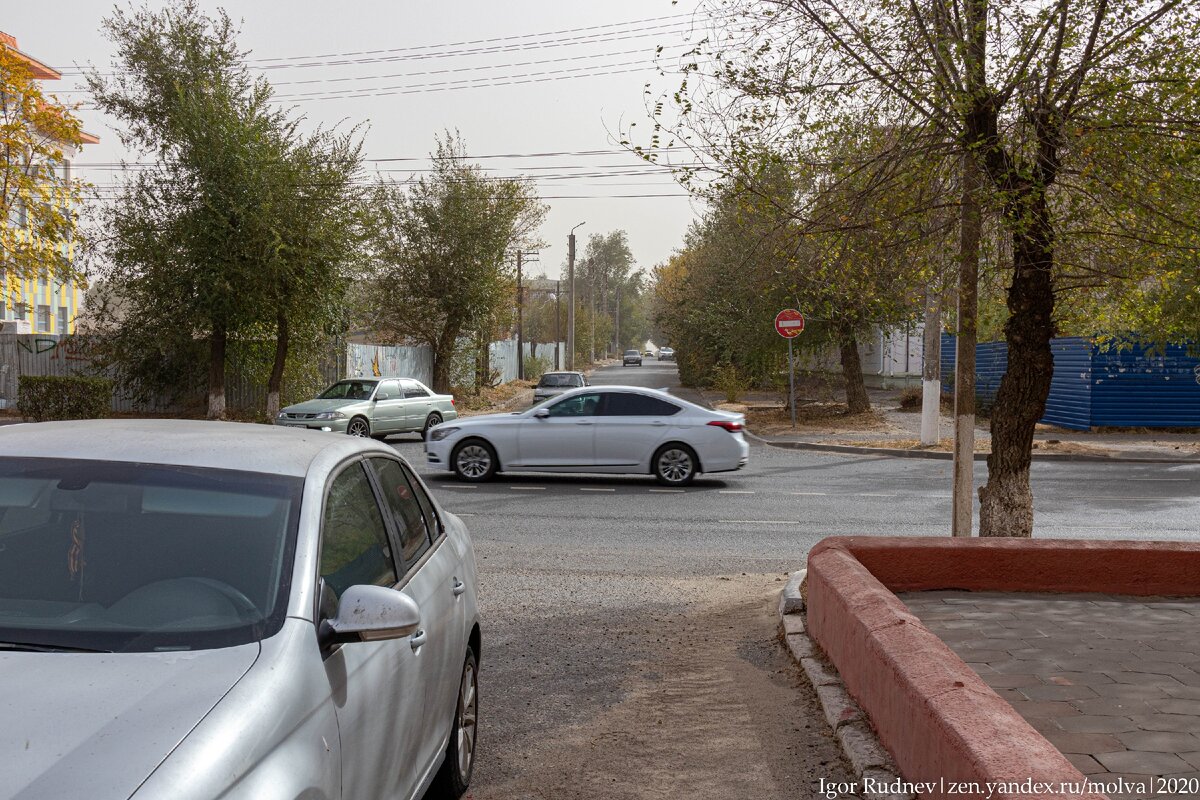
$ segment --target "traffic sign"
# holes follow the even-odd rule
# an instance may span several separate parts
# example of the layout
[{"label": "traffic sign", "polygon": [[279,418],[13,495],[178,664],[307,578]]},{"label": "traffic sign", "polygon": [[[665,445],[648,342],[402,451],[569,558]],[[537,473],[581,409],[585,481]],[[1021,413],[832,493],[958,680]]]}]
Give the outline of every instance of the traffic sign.
[{"label": "traffic sign", "polygon": [[805,323],[803,315],[797,310],[793,309],[785,309],[776,316],[774,324],[776,331],[783,337],[789,339],[796,337],[804,330]]}]

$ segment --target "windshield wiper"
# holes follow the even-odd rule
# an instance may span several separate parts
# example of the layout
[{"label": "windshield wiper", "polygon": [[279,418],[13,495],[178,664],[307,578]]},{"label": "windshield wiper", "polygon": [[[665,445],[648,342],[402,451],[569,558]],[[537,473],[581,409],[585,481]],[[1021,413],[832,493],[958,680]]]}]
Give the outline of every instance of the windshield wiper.
[{"label": "windshield wiper", "polygon": [[81,653],[111,653],[111,650],[81,647],[52,645],[21,642],[8,642],[0,641],[0,651],[25,652],[58,652]]}]

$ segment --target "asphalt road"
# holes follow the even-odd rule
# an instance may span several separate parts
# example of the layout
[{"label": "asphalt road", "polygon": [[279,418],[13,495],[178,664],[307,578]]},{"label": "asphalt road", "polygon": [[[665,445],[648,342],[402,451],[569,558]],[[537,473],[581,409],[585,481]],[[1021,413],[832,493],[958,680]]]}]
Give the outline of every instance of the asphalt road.
[{"label": "asphalt road", "polygon": [[[949,535],[950,462],[794,451],[755,444],[746,470],[700,478],[685,490],[665,491],[649,477],[502,475],[488,485],[465,485],[425,468],[421,444],[412,436],[391,441],[421,471],[444,505],[467,520],[479,557],[484,632],[480,755],[474,797],[816,797],[821,780],[845,781],[848,772],[808,689],[776,640],[774,608],[783,575],[802,566],[810,547],[828,535]],[[1199,539],[1200,535],[1200,465],[1063,463],[1034,463],[1035,536],[1048,538]],[[675,365],[648,360],[645,366],[599,370],[592,381],[678,389]]]}]

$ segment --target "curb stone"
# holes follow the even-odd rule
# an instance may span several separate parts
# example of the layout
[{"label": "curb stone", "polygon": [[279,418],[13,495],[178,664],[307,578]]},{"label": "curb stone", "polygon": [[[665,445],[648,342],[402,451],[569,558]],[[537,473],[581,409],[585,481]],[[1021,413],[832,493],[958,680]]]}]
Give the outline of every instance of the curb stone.
[{"label": "curb stone", "polygon": [[[747,429],[743,432],[756,441],[769,446],[785,449],[818,451],[865,455],[877,455],[902,458],[953,460],[953,453],[933,450],[914,450],[895,448],[868,447],[797,441],[777,441],[755,434]],[[1178,464],[1199,463],[1200,459],[1194,457],[1174,458],[1112,456],[1091,454],[1053,453],[1035,453],[1031,454],[1034,460],[1045,461],[1117,463],[1163,463]],[[973,461],[987,461],[988,453],[974,453]]]},{"label": "curb stone", "polygon": [[[789,651],[802,668],[816,692],[826,719],[860,783],[875,786],[895,786],[902,780],[890,756],[878,741],[864,713],[848,693],[839,675],[826,661],[807,633],[804,618],[805,602],[799,590],[807,574],[807,569],[792,573],[781,595],[779,610],[782,628]],[[864,790],[860,794],[869,800],[915,800],[915,795]]]}]

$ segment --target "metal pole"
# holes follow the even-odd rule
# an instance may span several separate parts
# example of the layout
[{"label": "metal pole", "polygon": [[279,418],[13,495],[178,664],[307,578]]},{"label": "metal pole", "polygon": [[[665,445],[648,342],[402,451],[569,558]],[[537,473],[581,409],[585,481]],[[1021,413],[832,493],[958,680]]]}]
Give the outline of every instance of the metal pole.
[{"label": "metal pole", "polygon": [[561,280],[556,281],[556,290],[555,294],[556,300],[555,333],[555,369],[562,369],[564,365],[562,358],[561,347]]},{"label": "metal pole", "polygon": [[574,230],[586,223],[581,223],[570,230],[568,241],[569,294],[567,345],[567,354],[568,364],[567,369],[575,370],[575,283],[574,276],[575,254],[575,237]]},{"label": "metal pole", "polygon": [[981,211],[977,192],[983,179],[972,155],[967,153],[963,155],[963,178],[960,235],[960,258],[958,282],[958,334],[956,338],[955,417],[952,499],[952,537],[969,537],[973,535],[974,479],[973,474],[974,456],[975,393],[976,387],[977,297],[978,267],[981,230]]},{"label": "metal pole", "polygon": [[795,392],[794,385],[794,364],[792,338],[788,337],[788,344],[789,380],[789,402],[791,414],[791,424],[794,429],[796,425]]},{"label": "metal pole", "polygon": [[516,256],[517,290],[517,340],[518,380],[524,380],[525,374],[524,366],[523,333],[522,327],[523,319],[522,276],[522,252],[518,250]]}]

